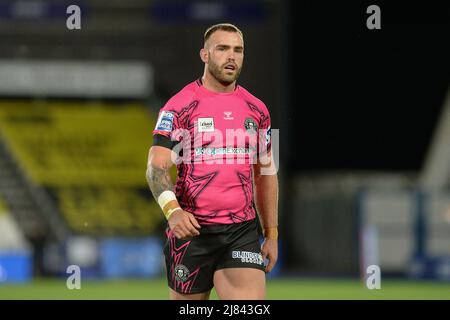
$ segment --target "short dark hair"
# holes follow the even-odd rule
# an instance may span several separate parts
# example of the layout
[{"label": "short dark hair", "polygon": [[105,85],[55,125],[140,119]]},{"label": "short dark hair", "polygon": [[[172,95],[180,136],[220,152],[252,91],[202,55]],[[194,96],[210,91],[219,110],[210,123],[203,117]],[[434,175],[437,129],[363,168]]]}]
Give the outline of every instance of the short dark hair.
[{"label": "short dark hair", "polygon": [[243,34],[241,30],[234,25],[229,23],[222,23],[211,26],[207,29],[204,34],[204,42],[206,42],[214,32],[220,30],[224,31],[233,32],[239,33],[242,38],[243,38]]}]

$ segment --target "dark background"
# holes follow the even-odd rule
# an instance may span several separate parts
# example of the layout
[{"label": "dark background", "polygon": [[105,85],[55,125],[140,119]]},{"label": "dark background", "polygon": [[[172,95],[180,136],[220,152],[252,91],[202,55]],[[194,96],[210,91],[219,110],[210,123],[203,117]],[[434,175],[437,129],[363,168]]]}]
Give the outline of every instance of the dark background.
[{"label": "dark background", "polygon": [[[444,2],[424,2],[420,3],[403,1],[369,2],[365,3],[324,1],[289,1],[290,20],[286,28],[290,38],[287,49],[291,56],[285,67],[289,74],[290,108],[280,119],[281,133],[286,133],[283,129],[288,125],[292,139],[289,144],[289,169],[293,171],[311,171],[323,169],[406,170],[416,171],[421,168],[450,80],[449,52],[450,9]],[[366,26],[366,8],[371,4],[377,4],[381,10],[381,30],[369,30]]]}]

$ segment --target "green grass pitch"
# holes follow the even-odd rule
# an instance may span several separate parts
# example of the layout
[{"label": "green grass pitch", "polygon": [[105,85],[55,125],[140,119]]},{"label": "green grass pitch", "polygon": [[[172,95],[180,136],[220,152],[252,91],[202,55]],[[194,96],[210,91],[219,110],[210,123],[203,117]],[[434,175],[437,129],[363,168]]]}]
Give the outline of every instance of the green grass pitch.
[{"label": "green grass pitch", "polygon": [[[278,278],[267,280],[267,299],[299,300],[306,299],[323,299],[327,300],[334,299],[370,300],[375,299],[441,299],[450,300],[450,283],[443,283],[420,281],[392,280],[384,279],[381,284],[381,289],[368,290],[358,279],[327,279]],[[81,290],[69,290],[66,286],[66,279],[60,279],[41,279],[25,284],[0,284],[0,299],[39,299],[56,300],[77,299],[96,300],[125,299],[140,300],[144,299],[157,300],[164,300],[169,298],[165,279],[149,279],[141,280],[137,279],[123,280],[84,280],[81,284]],[[217,299],[217,294],[213,291],[210,299]]]}]

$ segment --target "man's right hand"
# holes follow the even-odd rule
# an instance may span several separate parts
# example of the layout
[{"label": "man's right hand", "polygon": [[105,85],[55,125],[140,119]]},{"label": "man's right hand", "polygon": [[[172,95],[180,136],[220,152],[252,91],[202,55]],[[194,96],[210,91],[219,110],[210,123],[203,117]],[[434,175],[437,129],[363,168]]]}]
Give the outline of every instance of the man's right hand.
[{"label": "man's right hand", "polygon": [[170,216],[168,220],[168,224],[170,229],[177,239],[184,239],[197,236],[201,233],[196,229],[200,229],[202,227],[198,223],[193,214],[183,210],[175,210]]}]

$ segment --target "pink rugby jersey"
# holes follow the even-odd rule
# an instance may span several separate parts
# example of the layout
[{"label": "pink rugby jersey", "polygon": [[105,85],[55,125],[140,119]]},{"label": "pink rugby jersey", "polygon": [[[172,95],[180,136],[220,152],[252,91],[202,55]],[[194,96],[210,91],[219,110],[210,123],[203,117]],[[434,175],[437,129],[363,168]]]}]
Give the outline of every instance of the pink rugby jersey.
[{"label": "pink rugby jersey", "polygon": [[176,196],[181,207],[194,215],[200,224],[229,224],[242,222],[256,217],[253,192],[253,174],[252,165],[256,163],[256,158],[270,151],[271,145],[270,115],[264,103],[252,95],[240,85],[231,93],[219,93],[210,91],[203,86],[200,79],[189,84],[169,100],[160,111],[157,123],[153,132],[154,144],[172,148],[178,156],[176,163],[178,172],[175,189]]}]

